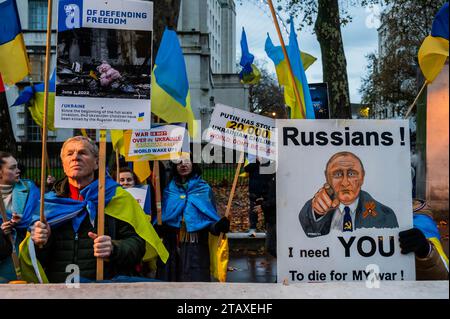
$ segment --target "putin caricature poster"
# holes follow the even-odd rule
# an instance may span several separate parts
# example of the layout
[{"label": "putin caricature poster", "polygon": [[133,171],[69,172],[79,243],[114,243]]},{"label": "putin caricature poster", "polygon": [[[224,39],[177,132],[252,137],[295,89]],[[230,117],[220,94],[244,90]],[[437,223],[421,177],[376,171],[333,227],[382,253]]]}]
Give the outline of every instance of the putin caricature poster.
[{"label": "putin caricature poster", "polygon": [[278,134],[277,201],[277,219],[278,281],[301,282],[326,282],[357,281],[364,282],[369,286],[379,285],[382,281],[415,280],[414,254],[404,255],[400,252],[398,237],[400,231],[412,228],[412,215],[409,128],[407,121],[333,120],[282,120],[277,122]]}]

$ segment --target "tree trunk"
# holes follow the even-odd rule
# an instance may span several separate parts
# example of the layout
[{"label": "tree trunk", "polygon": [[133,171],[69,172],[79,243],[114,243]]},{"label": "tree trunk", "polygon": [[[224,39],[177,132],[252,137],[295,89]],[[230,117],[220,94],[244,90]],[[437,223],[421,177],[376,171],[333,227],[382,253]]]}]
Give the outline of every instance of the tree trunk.
[{"label": "tree trunk", "polygon": [[6,97],[2,80],[0,74],[0,124],[1,122],[0,131],[0,140],[2,143],[1,150],[4,151],[9,152],[16,156],[17,154],[17,149],[9,112],[9,108]]},{"label": "tree trunk", "polygon": [[328,83],[330,98],[330,110],[333,118],[351,119],[351,111],[346,59],[343,44],[340,25],[340,17],[338,0],[318,0],[318,14],[315,26],[316,35],[321,47],[323,70],[323,78],[324,82]]},{"label": "tree trunk", "polygon": [[175,30],[177,29],[178,19],[180,11],[181,0],[154,0],[154,19],[153,23],[154,27],[153,40],[153,58],[152,65],[153,65],[156,57],[157,51],[159,47],[165,27],[168,27]]}]

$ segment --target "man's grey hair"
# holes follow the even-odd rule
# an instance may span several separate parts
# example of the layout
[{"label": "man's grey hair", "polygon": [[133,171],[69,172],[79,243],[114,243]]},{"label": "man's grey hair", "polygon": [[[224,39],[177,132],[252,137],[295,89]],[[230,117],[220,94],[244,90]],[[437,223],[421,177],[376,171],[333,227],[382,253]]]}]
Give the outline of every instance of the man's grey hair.
[{"label": "man's grey hair", "polygon": [[62,146],[60,154],[61,160],[63,157],[63,152],[67,144],[71,143],[72,142],[83,142],[87,147],[92,154],[97,158],[99,157],[99,150],[96,144],[93,140],[88,137],[82,136],[75,136],[66,140]]}]

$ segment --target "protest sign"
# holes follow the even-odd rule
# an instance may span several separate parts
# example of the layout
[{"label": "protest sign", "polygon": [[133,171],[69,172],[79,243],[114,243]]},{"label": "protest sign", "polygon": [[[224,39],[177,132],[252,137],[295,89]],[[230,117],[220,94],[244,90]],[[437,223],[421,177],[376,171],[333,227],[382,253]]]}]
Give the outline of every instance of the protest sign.
[{"label": "protest sign", "polygon": [[125,149],[126,155],[125,157],[126,161],[141,161],[178,159],[181,155],[181,153],[189,153],[189,138],[185,123],[181,123],[179,124],[160,125],[156,124],[151,130],[129,130],[124,133]]},{"label": "protest sign", "polygon": [[275,119],[244,111],[243,110],[220,104],[216,104],[212,115],[210,124],[203,138],[211,144],[225,147],[272,160],[275,160],[275,148],[276,144],[275,129]]},{"label": "protest sign", "polygon": [[409,139],[409,126],[407,121],[329,120],[302,121],[288,120],[277,120],[277,127],[279,131],[277,183],[277,268],[279,281],[287,280],[291,282],[334,281],[360,281],[372,286],[384,280],[415,280],[414,254],[401,255],[397,233],[412,227],[411,177]]},{"label": "protest sign", "polygon": [[55,108],[55,127],[64,128],[119,129],[145,129],[151,126],[151,70],[153,14],[153,2],[118,0],[103,1],[99,0],[61,0],[58,4],[58,21]]},{"label": "protest sign", "polygon": [[143,210],[146,200],[148,189],[147,191],[148,185],[143,185],[143,186],[138,188],[138,187],[125,188],[125,190],[129,192],[137,201],[140,205]]}]

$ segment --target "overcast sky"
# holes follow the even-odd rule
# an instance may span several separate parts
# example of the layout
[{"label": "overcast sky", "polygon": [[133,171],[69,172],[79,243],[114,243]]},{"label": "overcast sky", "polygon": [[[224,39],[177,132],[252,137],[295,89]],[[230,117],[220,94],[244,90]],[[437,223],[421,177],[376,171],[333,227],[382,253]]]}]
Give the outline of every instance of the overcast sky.
[{"label": "overcast sky", "polygon": [[[353,22],[342,28],[344,46],[347,62],[347,71],[349,79],[350,94],[352,103],[359,103],[361,99],[358,90],[361,84],[361,78],[367,73],[366,68],[367,64],[366,55],[377,50],[378,46],[378,35],[376,27],[372,27],[371,20],[367,21],[373,13],[367,12],[365,8],[349,8],[353,18]],[[255,5],[261,0],[249,0],[243,5],[236,4],[237,16],[236,22],[237,26],[237,56],[239,60],[241,55],[240,42],[242,26],[245,28],[249,45],[250,52],[255,55],[256,60],[263,60],[267,61],[267,68],[273,72],[275,71],[272,61],[267,56],[264,50],[264,45],[268,31],[275,45],[279,45],[278,36],[269,11],[268,7]],[[313,31],[312,27],[307,27],[297,33],[300,47],[301,50],[314,56],[318,59],[306,72],[309,83],[323,82],[322,73],[322,68],[320,46]],[[284,42],[288,45],[288,36],[284,33]],[[295,21],[297,30],[299,23],[299,18]],[[289,30],[289,24],[286,25]]]}]

